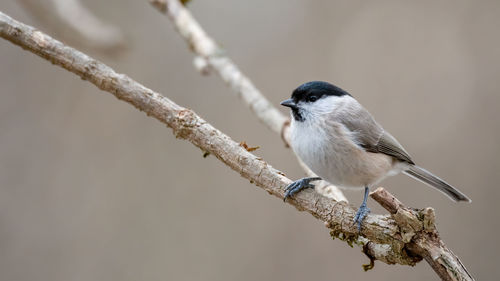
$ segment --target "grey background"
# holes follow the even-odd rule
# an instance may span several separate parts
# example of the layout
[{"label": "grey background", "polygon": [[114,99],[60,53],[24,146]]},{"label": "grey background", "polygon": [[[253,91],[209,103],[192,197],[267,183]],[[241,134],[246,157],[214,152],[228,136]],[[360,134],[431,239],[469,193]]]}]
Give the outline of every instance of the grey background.
[{"label": "grey background", "polygon": [[[177,140],[165,126],[77,77],[5,41],[0,42],[0,280],[402,280],[438,280],[426,263],[420,263],[414,268],[377,263],[375,269],[365,274],[360,265],[368,262],[358,248],[352,249],[342,242],[330,240],[327,228],[307,214],[298,212],[250,183],[212,157],[202,158],[202,152],[187,142]],[[442,195],[405,176],[396,176],[382,184],[411,207],[434,206],[438,216],[438,227],[443,238],[478,280],[493,280],[497,275],[499,246],[495,239],[500,227],[498,217],[499,147],[500,1],[217,1],[195,0],[189,7],[206,29],[274,104],[288,97],[294,87],[307,80],[328,80],[348,90],[402,143],[418,163],[457,186],[472,198],[472,204],[455,204]],[[121,27],[128,39],[128,51],[106,54],[84,48],[86,52],[182,105],[192,109],[235,140],[261,146],[255,153],[294,179],[303,176],[302,171],[279,137],[263,127],[217,77],[202,77],[192,68],[192,56],[168,20],[143,1],[83,1],[100,17]],[[0,10],[20,20],[36,26],[56,37],[63,36],[37,22],[13,0],[0,3]],[[363,194],[358,191],[347,191],[346,196],[357,206]],[[370,199],[369,205],[374,212],[386,213]]]}]

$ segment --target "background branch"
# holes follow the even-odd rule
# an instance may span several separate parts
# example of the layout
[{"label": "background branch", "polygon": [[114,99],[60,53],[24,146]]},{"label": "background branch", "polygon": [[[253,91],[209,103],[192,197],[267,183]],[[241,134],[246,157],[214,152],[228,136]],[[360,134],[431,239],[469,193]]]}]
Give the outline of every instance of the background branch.
[{"label": "background branch", "polygon": [[[9,41],[41,57],[74,73],[105,91],[128,103],[172,128],[176,137],[188,140],[201,149],[209,152],[244,177],[273,195],[283,199],[284,192],[283,188],[291,182],[284,174],[275,169],[202,119],[193,112],[176,104],[167,98],[145,87],[125,75],[117,73],[109,67],[31,27],[14,20],[0,12],[0,36]],[[340,238],[352,244],[362,242],[364,251],[372,259],[379,259],[385,262],[414,265],[422,257],[426,259],[443,280],[473,280],[456,256],[451,253],[440,239],[434,224],[435,219],[434,212],[429,208],[417,211],[406,208],[399,203],[394,205],[395,198],[379,199],[396,212],[392,215],[369,215],[364,222],[362,232],[358,233],[356,226],[351,224],[355,211],[344,202],[336,202],[307,189],[287,202],[300,210],[308,212],[325,223],[331,229],[332,236]],[[383,195],[375,198],[385,198]]]},{"label": "background branch", "polygon": [[[251,110],[261,122],[273,131],[281,135],[284,142],[288,147],[290,142],[289,125],[289,118],[283,115],[257,88],[252,82],[225,53],[203,29],[190,12],[182,3],[177,0],[150,0],[150,3],[161,12],[167,15],[179,33],[185,40],[192,51],[197,55],[194,60],[194,67],[203,74],[207,74],[211,72],[216,72],[219,76],[238,96]],[[337,201],[348,201],[340,189],[324,181],[320,181],[315,185],[315,189],[324,196],[331,198]],[[301,160],[297,157],[299,163],[309,177],[317,177]]]},{"label": "background branch", "polygon": [[97,17],[78,0],[17,0],[27,11],[39,21],[47,26],[52,30],[63,35],[67,39],[75,41],[82,45],[104,50],[112,50],[116,51],[116,48],[124,48],[124,36],[120,29],[110,24],[104,22]]}]

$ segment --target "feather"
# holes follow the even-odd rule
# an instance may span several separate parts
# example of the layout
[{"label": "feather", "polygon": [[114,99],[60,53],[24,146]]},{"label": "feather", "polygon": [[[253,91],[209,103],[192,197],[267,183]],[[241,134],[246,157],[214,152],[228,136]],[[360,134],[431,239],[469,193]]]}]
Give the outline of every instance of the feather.
[{"label": "feather", "polygon": [[411,165],[408,170],[404,171],[405,174],[426,184],[429,186],[434,188],[442,192],[455,202],[462,201],[471,202],[471,200],[463,193],[443,180],[424,169],[415,165]]},{"label": "feather", "polygon": [[338,122],[345,126],[345,128],[352,132],[356,143],[368,152],[377,153],[382,153],[390,156],[400,161],[406,162],[413,165],[414,163],[410,156],[398,141],[381,127],[374,119],[369,112],[352,98],[348,97],[344,103],[337,105],[337,109],[332,112],[332,118]]}]

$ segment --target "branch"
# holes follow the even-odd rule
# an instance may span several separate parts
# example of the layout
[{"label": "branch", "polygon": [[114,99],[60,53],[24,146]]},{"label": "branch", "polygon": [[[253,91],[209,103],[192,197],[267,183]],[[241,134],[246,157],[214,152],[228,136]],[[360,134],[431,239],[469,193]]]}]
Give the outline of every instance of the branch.
[{"label": "branch", "polygon": [[[0,12],[0,37],[5,39],[65,69],[94,84],[100,89],[108,92],[158,120],[172,129],[176,137],[186,139],[204,151],[210,152],[228,166],[250,181],[278,198],[284,198],[284,187],[291,183],[289,179],[258,157],[250,153],[242,146],[212,126],[192,111],[176,104],[167,98],[147,88],[123,74],[119,74],[104,64],[70,47],[31,27],[19,22]],[[416,212],[403,207],[399,204],[394,215],[368,215],[364,222],[361,233],[358,233],[357,228],[352,222],[355,210],[343,202],[336,202],[308,189],[286,201],[300,210],[308,212],[325,223],[331,230],[332,236],[340,238],[350,243],[363,243],[364,252],[369,255],[372,260],[377,259],[390,263],[413,265],[423,257],[428,261],[441,259],[443,263],[438,262],[436,266],[455,260],[444,255],[453,255],[444,245],[440,239],[434,225],[434,213],[428,209]],[[449,263],[446,268],[437,269],[433,267],[438,273],[447,274],[451,277],[443,280],[474,280],[468,275],[457,275],[467,271],[457,259],[458,263]],[[452,279],[451,274],[457,274]],[[460,264],[461,268],[454,268]],[[436,242],[440,243],[435,247]]]},{"label": "branch", "polygon": [[[238,96],[251,110],[261,122],[273,131],[281,135],[284,142],[288,147],[290,142],[289,123],[289,118],[285,116],[275,107],[268,100],[255,86],[247,76],[242,73],[234,62],[225,54],[224,50],[217,45],[213,39],[208,36],[201,26],[187,9],[177,0],[150,0],[150,3],[161,12],[167,15],[172,22],[179,33],[186,41],[191,50],[197,55],[194,60],[194,66],[203,74],[207,74],[214,70],[219,76]],[[315,187],[316,190],[325,196],[335,200],[348,202],[346,198],[340,190],[335,186],[321,180]],[[298,157],[297,158],[301,166],[309,177],[317,177]]]},{"label": "branch", "polygon": [[451,250],[449,250],[441,239],[435,225],[435,213],[433,208],[426,208],[422,210],[413,210],[406,207],[396,198],[391,194],[381,187],[370,194],[370,196],[391,213],[401,229],[402,236],[411,236],[411,242],[407,246],[409,251],[424,258],[439,276],[443,280],[448,280],[452,281],[461,280],[474,280],[460,260]]},{"label": "branch", "polygon": [[124,47],[124,36],[119,28],[103,22],[77,0],[18,0],[23,6],[27,10],[41,22],[47,25],[53,30],[59,32],[71,40],[78,40],[79,43],[94,48],[109,50]]}]

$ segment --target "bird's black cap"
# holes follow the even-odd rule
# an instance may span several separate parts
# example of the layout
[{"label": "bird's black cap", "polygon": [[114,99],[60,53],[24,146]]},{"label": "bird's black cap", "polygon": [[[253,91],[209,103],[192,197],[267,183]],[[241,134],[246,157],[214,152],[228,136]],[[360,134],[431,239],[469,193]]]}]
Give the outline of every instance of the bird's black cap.
[{"label": "bird's black cap", "polygon": [[311,81],[301,85],[292,92],[292,98],[296,104],[300,101],[310,101],[312,96],[316,100],[321,98],[325,96],[339,96],[350,95],[349,93],[342,89],[334,85],[327,82],[319,81]]}]

